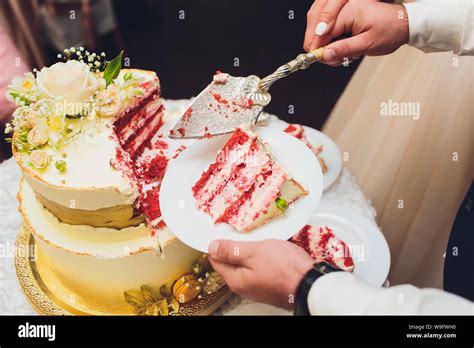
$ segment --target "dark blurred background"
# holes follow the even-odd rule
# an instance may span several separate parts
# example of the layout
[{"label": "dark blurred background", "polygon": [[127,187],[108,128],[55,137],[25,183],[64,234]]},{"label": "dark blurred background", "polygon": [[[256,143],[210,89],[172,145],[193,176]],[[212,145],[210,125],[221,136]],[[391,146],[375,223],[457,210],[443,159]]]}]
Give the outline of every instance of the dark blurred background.
[{"label": "dark blurred background", "polygon": [[[123,48],[131,67],[156,71],[161,80],[164,97],[170,99],[188,98],[195,95],[209,83],[215,71],[220,70],[239,76],[254,75],[265,76],[303,51],[303,41],[306,24],[306,14],[313,0],[242,0],[238,1],[224,0],[193,1],[185,0],[43,0],[2,0],[2,24],[30,68],[48,66],[56,62],[58,52],[71,46],[83,46],[95,52],[105,51],[110,60]],[[357,67],[358,62],[354,62],[347,67],[332,68],[316,63],[310,69],[300,72],[278,82],[272,87],[272,101],[266,110],[288,121],[301,123],[320,129],[344,88]],[[3,157],[8,156],[8,147],[2,142]]]}]

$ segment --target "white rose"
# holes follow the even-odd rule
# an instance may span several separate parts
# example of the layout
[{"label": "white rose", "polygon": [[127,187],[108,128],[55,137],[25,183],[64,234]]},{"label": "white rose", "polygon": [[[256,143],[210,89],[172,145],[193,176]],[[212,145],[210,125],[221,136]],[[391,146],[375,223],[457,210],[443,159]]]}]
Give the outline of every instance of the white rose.
[{"label": "white rose", "polygon": [[98,92],[95,98],[95,103],[99,116],[104,117],[112,117],[117,115],[121,108],[122,104],[122,99],[120,95],[120,90],[111,86],[103,91]]},{"label": "white rose", "polygon": [[22,129],[30,129],[37,125],[42,116],[39,111],[30,107],[23,106],[16,109],[13,115],[14,123],[18,125]]},{"label": "white rose", "polygon": [[28,136],[28,141],[33,147],[41,146],[47,143],[49,139],[49,128],[44,125],[36,125],[34,128],[29,131]]},{"label": "white rose", "polygon": [[62,62],[57,63],[48,68],[43,68],[37,75],[36,81],[41,91],[51,97],[55,97],[59,99],[65,100],[69,103],[83,103],[89,100],[96,90],[99,84],[98,80],[86,64],[75,60],[71,60],[64,63]]},{"label": "white rose", "polygon": [[49,165],[50,158],[47,152],[43,150],[35,150],[31,152],[30,157],[30,161],[31,165],[35,167],[40,169],[45,168]]}]

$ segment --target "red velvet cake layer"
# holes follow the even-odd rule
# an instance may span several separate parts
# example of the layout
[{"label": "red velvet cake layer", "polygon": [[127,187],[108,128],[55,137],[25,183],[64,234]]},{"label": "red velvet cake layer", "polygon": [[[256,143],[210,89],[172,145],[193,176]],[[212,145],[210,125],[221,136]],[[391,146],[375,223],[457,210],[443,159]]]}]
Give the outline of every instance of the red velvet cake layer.
[{"label": "red velvet cake layer", "polygon": [[160,95],[160,87],[158,77],[139,86],[145,91],[144,95],[136,99],[133,105],[119,115],[114,124],[114,129],[119,145],[116,159],[120,168],[124,173],[138,187],[139,195],[134,205],[138,214],[144,214],[148,224],[154,234],[156,230],[165,226],[162,220],[159,199],[160,186],[169,160],[167,153],[168,147],[163,135],[158,134],[159,130],[163,124],[164,107]]},{"label": "red velvet cake layer", "polygon": [[228,223],[238,230],[243,232],[251,230],[259,224],[257,220],[262,214],[266,214],[271,204],[275,204],[275,199],[279,197],[280,190],[284,182],[290,178],[280,165],[275,162],[253,131],[238,128],[217,155],[216,159],[202,175],[192,188],[197,207],[204,212],[210,215],[215,223]]}]

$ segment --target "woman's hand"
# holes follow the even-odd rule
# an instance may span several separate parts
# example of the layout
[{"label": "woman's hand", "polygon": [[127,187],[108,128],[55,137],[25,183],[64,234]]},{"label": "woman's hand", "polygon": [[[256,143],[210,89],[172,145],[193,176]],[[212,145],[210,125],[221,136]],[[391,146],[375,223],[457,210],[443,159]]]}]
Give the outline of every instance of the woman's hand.
[{"label": "woman's hand", "polygon": [[220,273],[232,291],[248,298],[291,310],[294,305],[294,297],[299,284],[304,276],[311,268],[313,264],[312,258],[301,248],[287,241],[269,240],[258,242],[237,242],[225,240],[213,241],[209,246],[209,260],[216,271]]},{"label": "woman's hand", "polygon": [[[308,13],[308,20],[304,48],[308,51],[325,45],[325,50],[323,58],[324,63],[335,66],[339,65],[345,61],[364,55],[370,55],[374,56],[392,53],[402,45],[408,42],[409,35],[407,14],[405,8],[401,5],[380,3],[373,0],[353,0],[347,1],[341,6],[343,0],[322,0],[324,7],[317,0]],[[321,33],[323,29],[318,24],[322,18],[330,18],[325,33],[317,36],[315,32]],[[349,38],[331,42],[344,34],[352,34]],[[331,6],[331,15],[325,10],[325,6]]]},{"label": "woman's hand", "polygon": [[307,52],[323,46],[329,43],[329,36],[325,35],[333,30],[338,15],[342,9],[348,2],[350,0],[316,0],[307,13],[307,24],[304,42],[304,48]]}]

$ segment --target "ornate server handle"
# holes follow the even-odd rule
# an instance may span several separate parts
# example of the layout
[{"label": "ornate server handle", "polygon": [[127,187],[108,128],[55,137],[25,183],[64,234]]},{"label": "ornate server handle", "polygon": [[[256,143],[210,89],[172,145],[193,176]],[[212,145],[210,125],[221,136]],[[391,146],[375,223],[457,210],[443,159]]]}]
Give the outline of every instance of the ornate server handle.
[{"label": "ornate server handle", "polygon": [[314,63],[316,61],[321,59],[323,55],[323,49],[322,47],[315,50],[305,54],[300,54],[293,60],[281,66],[273,73],[264,78],[260,81],[258,86],[258,90],[263,93],[267,93],[272,84],[276,81],[289,75],[294,72],[308,68],[310,64]]}]

